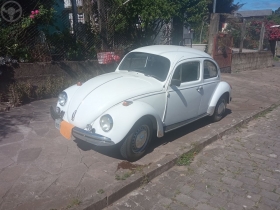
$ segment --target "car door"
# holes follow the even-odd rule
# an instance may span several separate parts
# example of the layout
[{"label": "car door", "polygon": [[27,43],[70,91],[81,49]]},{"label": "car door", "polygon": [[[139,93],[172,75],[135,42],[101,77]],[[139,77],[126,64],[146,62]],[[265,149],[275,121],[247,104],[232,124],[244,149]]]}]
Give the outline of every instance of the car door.
[{"label": "car door", "polygon": [[218,84],[220,80],[219,75],[218,69],[217,65],[212,61],[207,59],[203,61],[203,88],[201,92],[201,96],[202,96],[198,114],[200,115],[206,113],[209,106],[210,101]]},{"label": "car door", "polygon": [[181,82],[180,86],[170,85],[167,90],[168,91],[167,98],[167,104],[164,122],[165,126],[169,126],[197,117],[198,114],[201,97],[200,89],[202,88],[201,69],[201,60],[192,60],[190,61],[186,61],[181,63],[176,67],[173,76],[172,74],[172,79],[178,80]]}]

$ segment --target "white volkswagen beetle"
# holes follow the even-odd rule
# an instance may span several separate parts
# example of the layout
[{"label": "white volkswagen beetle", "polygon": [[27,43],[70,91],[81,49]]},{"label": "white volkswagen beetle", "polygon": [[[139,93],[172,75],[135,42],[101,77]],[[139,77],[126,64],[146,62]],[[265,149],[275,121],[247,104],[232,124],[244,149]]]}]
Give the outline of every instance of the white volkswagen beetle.
[{"label": "white volkswagen beetle", "polygon": [[56,108],[51,107],[51,114],[56,126],[64,137],[70,139],[74,137],[99,146],[120,145],[121,155],[129,161],[135,161],[143,155],[152,139],[152,134],[155,129],[157,137],[163,137],[165,133],[190,123],[203,117],[211,116],[214,121],[220,120],[224,115],[227,103],[231,101],[231,88],[229,84],[220,80],[220,71],[216,62],[206,53],[190,48],[179,46],[154,45],[136,49],[127,54],[119,64],[115,72],[101,75],[93,78],[82,84],[73,85],[62,92],[59,96]]}]

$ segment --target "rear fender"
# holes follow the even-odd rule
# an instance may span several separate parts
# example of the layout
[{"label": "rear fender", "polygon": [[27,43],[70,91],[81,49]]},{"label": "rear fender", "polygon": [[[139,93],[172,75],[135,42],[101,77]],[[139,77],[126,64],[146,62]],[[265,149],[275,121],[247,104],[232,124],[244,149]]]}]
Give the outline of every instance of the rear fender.
[{"label": "rear fender", "polygon": [[227,82],[221,81],[218,85],[210,101],[209,106],[207,112],[210,116],[214,113],[216,105],[218,101],[222,95],[227,94],[228,96],[227,100],[228,104],[230,102],[231,94],[231,88],[229,84]]}]

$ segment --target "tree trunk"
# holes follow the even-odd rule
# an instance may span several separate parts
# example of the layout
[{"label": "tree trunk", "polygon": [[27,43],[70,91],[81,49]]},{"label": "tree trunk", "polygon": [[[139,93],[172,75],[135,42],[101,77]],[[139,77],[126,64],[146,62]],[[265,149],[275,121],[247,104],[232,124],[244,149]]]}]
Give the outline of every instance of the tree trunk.
[{"label": "tree trunk", "polygon": [[183,29],[184,25],[182,19],[179,17],[174,17],[173,20],[173,25],[172,40],[172,44],[176,45],[180,45],[179,44],[183,39]]}]

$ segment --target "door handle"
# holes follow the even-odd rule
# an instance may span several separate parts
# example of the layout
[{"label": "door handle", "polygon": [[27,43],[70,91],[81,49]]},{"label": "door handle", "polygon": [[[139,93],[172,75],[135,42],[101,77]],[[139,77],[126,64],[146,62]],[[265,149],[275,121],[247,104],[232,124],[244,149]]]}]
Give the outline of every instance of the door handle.
[{"label": "door handle", "polygon": [[198,93],[199,92],[204,89],[203,88],[202,85],[201,87],[200,85],[197,89]]}]

